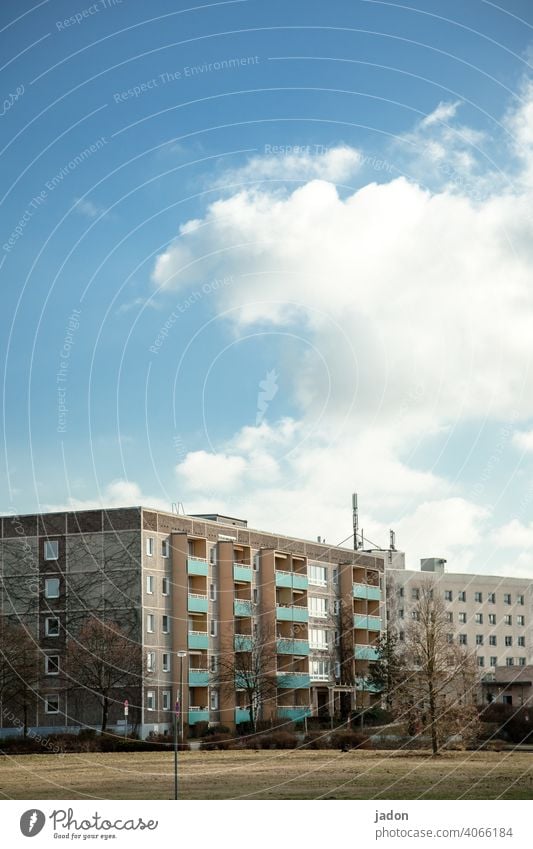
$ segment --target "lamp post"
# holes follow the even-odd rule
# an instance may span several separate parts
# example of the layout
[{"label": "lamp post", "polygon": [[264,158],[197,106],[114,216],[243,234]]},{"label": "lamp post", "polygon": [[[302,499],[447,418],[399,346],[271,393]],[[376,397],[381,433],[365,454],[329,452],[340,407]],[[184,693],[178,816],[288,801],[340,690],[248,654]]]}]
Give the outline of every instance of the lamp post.
[{"label": "lamp post", "polygon": [[183,739],[183,659],[188,653],[182,650],[177,652],[177,656],[180,660],[179,689],[175,705],[174,718],[174,799],[178,800],[178,721],[180,722],[181,734],[181,739]]}]

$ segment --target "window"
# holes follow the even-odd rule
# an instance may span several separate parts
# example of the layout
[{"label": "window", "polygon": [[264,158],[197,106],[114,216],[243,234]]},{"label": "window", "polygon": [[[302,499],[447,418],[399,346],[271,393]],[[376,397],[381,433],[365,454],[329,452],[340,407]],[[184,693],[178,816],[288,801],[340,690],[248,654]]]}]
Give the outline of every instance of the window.
[{"label": "window", "polygon": [[498,645],[497,644],[497,637],[494,635],[490,635],[489,638],[489,645],[494,646]]},{"label": "window", "polygon": [[405,634],[403,630],[401,631],[399,631],[399,641],[402,641],[402,643],[405,639]]},{"label": "window", "polygon": [[309,628],[309,644],[311,648],[321,650],[326,650],[328,647],[327,630],[323,629],[315,628]]},{"label": "window", "polygon": [[59,578],[46,578],[44,584],[44,592],[45,598],[50,599],[59,597]]},{"label": "window", "polygon": [[45,657],[45,673],[48,675],[59,675],[59,655],[50,655]]},{"label": "window", "polygon": [[444,594],[445,601],[450,601],[450,603],[453,599],[453,592],[450,590],[446,590],[445,589]]},{"label": "window", "polygon": [[59,695],[48,695],[45,699],[45,713],[50,714],[55,714],[59,712]]},{"label": "window", "polygon": [[163,558],[167,558],[169,557],[170,549],[169,541],[170,540],[166,539],[161,541],[161,554]]},{"label": "window", "polygon": [[404,619],[404,609],[400,609],[399,612],[399,617],[400,619]]},{"label": "window", "polygon": [[494,625],[496,625],[496,615],[494,614],[488,614],[488,620],[489,624]]},{"label": "window", "polygon": [[254,571],[258,571],[259,567],[259,556],[260,555],[256,554],[253,559],[253,569]]},{"label": "window", "polygon": [[150,652],[147,652],[146,664],[147,672],[150,673],[154,672],[155,666],[155,653],[152,651],[148,651]]},{"label": "window", "polygon": [[416,621],[420,621],[420,611],[418,610],[413,610],[411,613],[411,618]]},{"label": "window", "polygon": [[466,592],[464,591],[459,591],[458,594],[458,600],[462,602],[466,602]]},{"label": "window", "polygon": [[477,665],[480,667],[484,667],[484,657],[478,657],[477,660]]},{"label": "window", "polygon": [[212,619],[210,625],[210,633],[213,638],[217,635],[217,620]]},{"label": "window", "polygon": [[163,577],[162,582],[162,595],[164,596],[168,596],[169,594],[170,585],[170,581],[168,577]]},{"label": "window", "polygon": [[402,587],[400,587],[398,591],[399,597],[402,598],[404,597],[404,588]]},{"label": "window", "polygon": [[491,656],[490,659],[490,664],[488,664],[492,667],[496,667],[498,665],[496,656]]},{"label": "window", "polygon": [[446,636],[447,643],[451,644],[452,642],[453,644],[453,635],[452,633],[448,633]]},{"label": "window", "polygon": [[314,617],[325,618],[327,615],[327,599],[320,597],[308,596],[309,610],[309,614]]},{"label": "window", "polygon": [[217,656],[215,655],[211,655],[210,658],[210,671],[214,674],[217,670]]},{"label": "window", "polygon": [[525,647],[525,637],[523,636],[519,636],[517,639],[517,645],[520,647]]},{"label": "window", "polygon": [[170,630],[169,617],[168,615],[162,615],[162,633],[164,634],[168,634]]},{"label": "window", "polygon": [[519,657],[518,660],[518,665],[523,666],[527,665],[526,664],[526,658],[524,657]]},{"label": "window", "polygon": [[45,620],[45,635],[54,637],[59,635],[60,623],[59,619],[54,617],[47,617]]},{"label": "window", "polygon": [[152,614],[147,614],[146,617],[146,629],[148,633],[153,633],[154,631],[154,615]]},{"label": "window", "polygon": [[483,624],[483,614],[481,613],[476,613],[475,616],[475,623],[478,624]]},{"label": "window", "polygon": [[257,588],[253,588],[252,599],[254,604],[257,604],[258,602],[258,590]]},{"label": "window", "polygon": [[504,596],[504,603],[508,605],[512,604],[511,599],[511,594],[509,593],[505,593]]},{"label": "window", "polygon": [[512,636],[506,636],[505,639],[505,646],[508,647],[512,646],[513,644],[513,640]]},{"label": "window", "polygon": [[483,598],[482,596],[482,592],[478,591],[477,590],[474,594],[474,601],[477,603],[482,603]]},{"label": "window", "polygon": [[518,595],[517,596],[517,604],[522,605],[520,606],[524,605],[524,595],[520,594]]},{"label": "window", "polygon": [[45,540],[44,545],[44,561],[50,561],[57,560],[59,555],[59,545],[58,541]]},{"label": "window", "polygon": [[209,593],[209,597],[211,601],[215,601],[216,599],[216,585],[212,583],[210,584]]},{"label": "window", "polygon": [[419,588],[412,588],[411,592],[411,596],[412,600],[419,600],[420,598],[420,592]]},{"label": "window", "polygon": [[453,612],[449,611],[447,612],[446,613],[446,621],[451,623],[452,621],[453,623]]},{"label": "window", "polygon": [[210,690],[210,709],[213,710],[217,710],[218,708],[218,691],[214,690]]},{"label": "window", "polygon": [[165,672],[170,672],[170,654],[166,652],[162,654],[162,671]]},{"label": "window", "polygon": [[330,665],[328,660],[311,660],[310,665],[310,678],[316,680],[320,680],[324,681],[329,679]]},{"label": "window", "polygon": [[147,575],[146,578],[146,593],[149,594],[153,594],[154,586],[154,579],[153,575]]},{"label": "window", "polygon": [[327,570],[325,566],[313,564],[308,564],[308,577],[309,583],[319,586],[327,586]]},{"label": "window", "polygon": [[477,634],[476,637],[476,645],[483,645],[484,639],[482,634]]},{"label": "window", "polygon": [[338,574],[338,568],[334,568],[332,571],[332,579],[334,584],[337,585],[339,581]]},{"label": "window", "polygon": [[466,645],[467,643],[467,635],[465,634],[459,634],[459,644],[462,645]]},{"label": "window", "polygon": [[509,666],[514,666],[514,659],[511,657],[510,657],[506,659],[506,665]]},{"label": "window", "polygon": [[169,690],[165,690],[163,691],[162,692],[162,708],[165,712],[166,711],[170,710],[171,702],[171,694]]},{"label": "window", "polygon": [[511,626],[512,624],[512,615],[505,615],[504,617],[504,621],[506,625]]},{"label": "window", "polygon": [[149,556],[153,556],[154,543],[154,539],[151,537],[147,537],[145,542],[146,548],[146,555]]},{"label": "window", "polygon": [[487,596],[488,602],[494,604],[496,603],[496,595],[494,592],[490,592]]},{"label": "window", "polygon": [[464,624],[466,623],[466,613],[464,612],[460,612],[458,615],[458,619],[459,623]]},{"label": "window", "polygon": [[148,711],[153,711],[155,708],[155,691],[149,689],[146,694],[146,706]]},{"label": "window", "polygon": [[516,624],[520,626],[524,626],[525,624],[525,617],[522,615],[517,615],[516,618]]}]

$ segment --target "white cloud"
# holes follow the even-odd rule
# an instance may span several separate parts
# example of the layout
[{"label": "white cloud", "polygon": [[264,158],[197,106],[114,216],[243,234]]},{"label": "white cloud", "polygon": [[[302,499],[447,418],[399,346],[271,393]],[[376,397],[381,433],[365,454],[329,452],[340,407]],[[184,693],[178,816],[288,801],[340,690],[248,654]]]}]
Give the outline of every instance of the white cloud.
[{"label": "white cloud", "polygon": [[440,102],[438,106],[421,121],[421,126],[428,127],[443,122],[449,121],[455,117],[458,109],[461,105],[461,101],[452,102]]},{"label": "white cloud", "polygon": [[247,464],[243,457],[211,453],[201,450],[188,453],[186,457],[176,468],[178,479],[187,489],[193,492],[211,491],[222,492],[233,489],[237,483],[241,482],[247,468]]},{"label": "white cloud", "polygon": [[97,218],[99,216],[105,211],[104,208],[99,206],[89,199],[85,199],[75,198],[75,210],[80,214],[91,219]]},{"label": "white cloud", "polygon": [[528,431],[518,431],[513,434],[512,441],[515,446],[520,450],[526,453],[533,453],[533,430]]},{"label": "white cloud", "polygon": [[64,504],[45,504],[42,509],[48,511],[57,511],[80,510],[109,507],[149,506],[167,511],[171,510],[171,504],[155,496],[143,494],[139,485],[134,481],[122,479],[117,479],[108,484],[94,499],[81,499],[70,496]]},{"label": "white cloud", "polygon": [[270,147],[266,154],[252,156],[244,166],[236,169],[225,171],[223,176],[218,182],[219,187],[258,181],[293,181],[322,179],[336,183],[342,183],[353,177],[360,169],[365,160],[356,148],[345,145],[339,145],[325,150],[320,146],[282,146],[279,151],[270,152]]}]

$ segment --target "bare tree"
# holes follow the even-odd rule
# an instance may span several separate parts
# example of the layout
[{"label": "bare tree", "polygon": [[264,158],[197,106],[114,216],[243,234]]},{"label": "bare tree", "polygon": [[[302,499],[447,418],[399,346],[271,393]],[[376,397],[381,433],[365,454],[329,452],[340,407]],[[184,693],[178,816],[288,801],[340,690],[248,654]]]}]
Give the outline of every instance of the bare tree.
[{"label": "bare tree", "polygon": [[394,631],[389,629],[380,635],[377,648],[378,654],[377,662],[371,664],[367,678],[368,683],[376,687],[380,691],[385,702],[386,707],[390,712],[394,711],[398,693],[406,677],[405,659],[404,654],[400,648],[398,636]]},{"label": "bare tree", "polygon": [[39,654],[34,640],[23,625],[2,622],[0,634],[0,697],[3,714],[9,710],[10,714],[21,717],[24,737],[27,737],[30,712],[34,709],[37,701],[37,694],[39,675]]},{"label": "bare tree", "polygon": [[270,700],[276,699],[277,689],[276,662],[276,639],[274,630],[266,625],[258,625],[253,635],[235,634],[227,644],[222,644],[217,663],[217,670],[211,674],[211,681],[227,693],[233,693],[236,689],[245,690],[247,706],[250,714],[250,720],[255,730],[262,713],[262,706]]},{"label": "bare tree", "polygon": [[456,644],[446,616],[446,606],[434,580],[422,581],[417,602],[413,609],[413,616],[406,630],[403,653],[405,672],[403,679],[397,686],[397,693],[407,712],[414,710],[418,715],[423,727],[429,729],[433,754],[437,754],[449,733],[450,725],[455,725],[455,732],[459,734],[460,716],[466,706],[472,704],[476,692],[477,678],[474,658]]},{"label": "bare tree", "polygon": [[91,618],[84,623],[76,638],[72,634],[67,643],[67,668],[70,688],[87,690],[97,698],[101,708],[101,732],[106,730],[110,706],[117,700],[119,690],[123,693],[127,690],[140,686],[143,672],[141,645],[134,641],[115,623]]}]

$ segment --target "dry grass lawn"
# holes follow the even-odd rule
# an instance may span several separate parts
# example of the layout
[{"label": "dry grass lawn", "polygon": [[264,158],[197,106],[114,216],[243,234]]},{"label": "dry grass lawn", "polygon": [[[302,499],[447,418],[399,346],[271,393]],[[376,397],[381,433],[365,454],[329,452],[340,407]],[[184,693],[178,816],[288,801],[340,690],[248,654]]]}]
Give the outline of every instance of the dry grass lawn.
[{"label": "dry grass lawn", "polygon": [[[289,751],[193,752],[180,753],[180,797],[191,799],[490,799],[533,799],[533,752],[449,752],[435,759],[422,753],[403,753],[380,751],[341,752],[340,751]],[[27,756],[0,756],[0,798],[23,799],[173,799],[173,754],[168,752],[150,753],[37,755]]]}]

